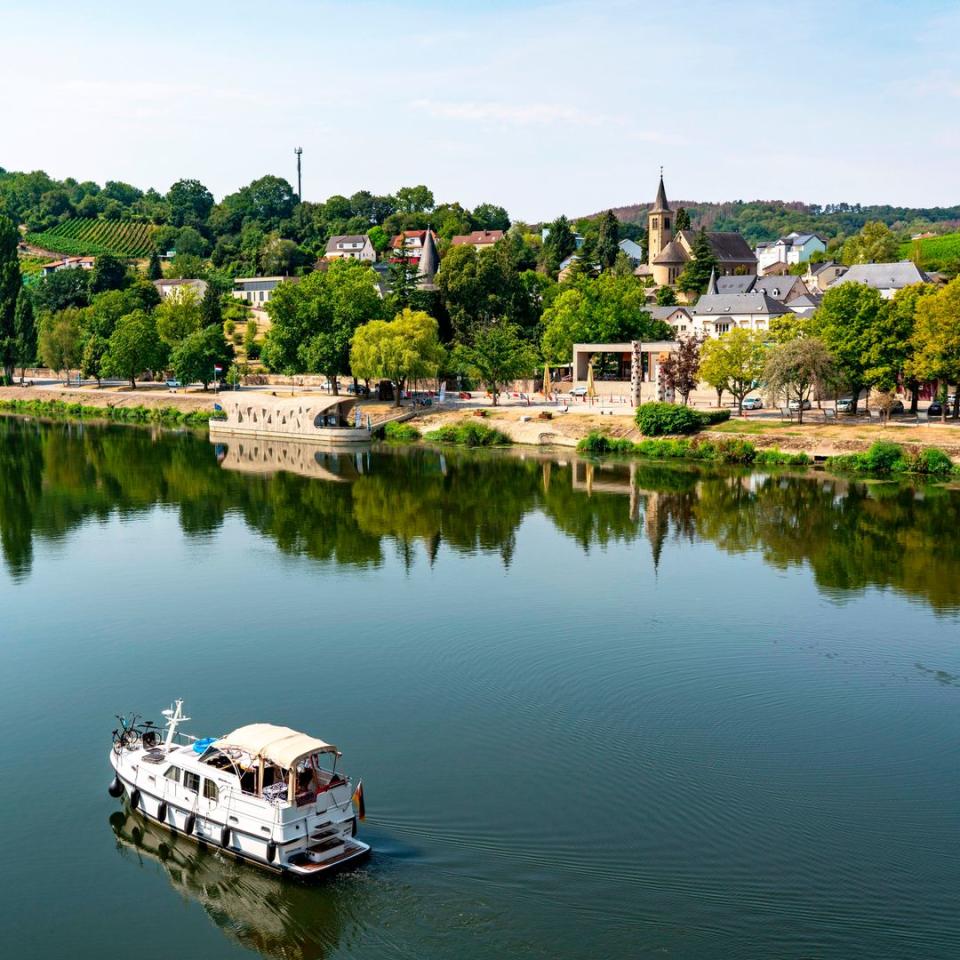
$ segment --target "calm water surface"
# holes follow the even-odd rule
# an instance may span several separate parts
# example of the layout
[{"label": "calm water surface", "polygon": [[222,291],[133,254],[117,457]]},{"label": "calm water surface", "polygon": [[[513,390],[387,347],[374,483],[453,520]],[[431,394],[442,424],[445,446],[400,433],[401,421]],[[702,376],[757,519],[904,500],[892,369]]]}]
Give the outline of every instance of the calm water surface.
[{"label": "calm water surface", "polygon": [[[592,466],[573,457],[383,449],[341,457],[288,446],[216,449],[203,438],[130,429],[52,425],[2,418],[0,422],[0,719],[4,833],[0,851],[0,939],[11,956],[91,958],[476,958],[717,957],[944,958],[960,956],[960,491],[846,483],[817,476],[739,475],[651,465]],[[153,829],[135,843],[130,820],[106,794],[112,715],[134,709],[153,719],[176,696],[185,698],[194,734],[215,735],[256,719],[300,727],[340,745],[347,769],[365,780],[370,863],[319,888],[290,885],[177,841],[162,859]]]}]

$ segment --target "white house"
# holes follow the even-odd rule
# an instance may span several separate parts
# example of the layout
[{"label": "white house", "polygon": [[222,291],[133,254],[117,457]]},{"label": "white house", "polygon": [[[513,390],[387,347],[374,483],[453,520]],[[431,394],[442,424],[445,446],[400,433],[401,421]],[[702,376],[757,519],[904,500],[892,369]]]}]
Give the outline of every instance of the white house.
[{"label": "white house", "polygon": [[273,276],[271,277],[261,277],[239,278],[235,279],[232,295],[237,298],[245,301],[252,306],[261,306],[269,301],[273,292],[280,283],[287,281],[295,282],[298,278],[290,278],[282,276]]},{"label": "white house", "polygon": [[758,244],[755,251],[758,263],[758,270],[761,274],[774,264],[783,263],[790,265],[809,261],[813,252],[826,252],[826,242],[816,234],[793,232],[774,241]]},{"label": "white house", "polygon": [[87,270],[92,270],[95,264],[95,258],[86,256],[76,256],[74,257],[65,257],[59,260],[46,263],[41,267],[42,275],[46,276],[64,269],[73,269],[77,268]]},{"label": "white house", "polygon": [[330,237],[327,243],[324,256],[328,259],[346,258],[372,262],[376,261],[376,252],[369,237],[365,235],[340,235]]},{"label": "white house", "polygon": [[829,285],[830,290],[847,282],[864,284],[879,291],[883,299],[892,299],[897,292],[905,287],[922,282],[929,282],[929,277],[910,260],[893,263],[873,263],[852,265]]},{"label": "white house", "polygon": [[618,246],[621,252],[625,253],[635,267],[644,262],[643,250],[641,246],[633,240],[626,238],[619,241]]},{"label": "white house", "polygon": [[198,298],[203,299],[207,289],[207,282],[201,279],[163,279],[152,281],[162,299],[180,296],[183,290],[190,289],[196,293]]}]

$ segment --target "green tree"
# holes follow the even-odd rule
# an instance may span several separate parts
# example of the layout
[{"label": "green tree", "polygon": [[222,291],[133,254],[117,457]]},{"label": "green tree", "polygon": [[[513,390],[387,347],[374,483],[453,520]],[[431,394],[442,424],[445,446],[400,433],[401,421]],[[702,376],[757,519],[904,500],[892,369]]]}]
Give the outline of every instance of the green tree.
[{"label": "green tree", "polygon": [[244,346],[247,360],[253,360],[259,358],[260,346],[256,339],[258,331],[258,325],[255,319],[251,319],[247,322],[244,337]]},{"label": "green tree", "polygon": [[690,394],[695,388],[699,380],[702,338],[696,335],[679,337],[677,350],[670,353],[660,367],[661,377],[666,388],[673,391],[681,396],[685,407],[688,403]]},{"label": "green tree", "polygon": [[109,340],[109,346],[102,365],[104,375],[118,377],[129,380],[132,389],[136,389],[136,377],[146,370],[153,371],[163,366],[167,355],[166,348],[159,335],[154,317],[145,310],[137,310],[120,318]]},{"label": "green tree", "polygon": [[789,401],[796,400],[798,404],[798,419],[802,424],[804,402],[809,399],[812,389],[817,385],[831,382],[836,375],[832,358],[824,343],[815,337],[800,338],[773,346],[767,354],[763,375],[767,389],[775,400],[785,397]]},{"label": "green tree", "polygon": [[57,312],[72,306],[82,307],[89,303],[89,271],[79,268],[63,268],[52,273],[38,281],[33,288],[33,293],[35,305],[39,311],[50,312]]},{"label": "green tree", "polygon": [[499,230],[506,231],[510,229],[511,223],[507,211],[501,206],[488,203],[480,203],[472,212],[472,218],[478,229],[489,230]]},{"label": "green tree", "polygon": [[595,256],[601,270],[611,270],[616,262],[617,255],[620,251],[619,247],[620,235],[619,221],[612,210],[608,210],[600,219],[599,229],[595,249]]},{"label": "green tree", "polygon": [[476,333],[472,345],[459,345],[454,352],[452,359],[457,369],[462,369],[485,384],[492,395],[493,405],[497,405],[501,387],[515,380],[532,374],[539,360],[536,352],[517,326],[506,322],[500,322],[483,327]]},{"label": "green tree", "polygon": [[4,382],[8,383],[12,381],[17,355],[16,310],[22,287],[22,279],[17,251],[19,239],[19,234],[14,222],[7,217],[0,215],[0,365],[2,369]]},{"label": "green tree", "polygon": [[686,209],[682,207],[678,207],[675,214],[674,231],[678,233],[683,230],[687,230],[691,229],[691,222],[689,214]]},{"label": "green tree", "polygon": [[14,319],[14,328],[16,343],[16,360],[21,369],[21,379],[25,373],[24,368],[33,365],[37,359],[38,336],[35,315],[31,298],[28,292],[22,288],[18,296]]},{"label": "green tree", "polygon": [[150,255],[147,268],[147,279],[151,281],[159,280],[163,278],[163,274],[161,262],[158,254],[155,249]]},{"label": "green tree", "polygon": [[715,339],[709,339],[703,343],[700,370],[700,377],[718,390],[718,403],[723,390],[732,394],[741,416],[743,399],[752,390],[763,375],[766,358],[766,352],[763,333],[736,328]]},{"label": "green tree", "polygon": [[548,233],[543,246],[546,266],[549,272],[555,275],[561,262],[576,251],[576,240],[567,216],[561,215],[548,225]]},{"label": "green tree", "polygon": [[214,282],[208,282],[200,306],[200,322],[202,327],[211,327],[222,328],[223,320],[223,313],[220,290]]},{"label": "green tree", "polygon": [[102,254],[96,258],[89,280],[89,291],[91,295],[110,290],[120,289],[127,284],[127,278],[126,267],[123,261],[116,257],[108,254]]},{"label": "green tree", "polygon": [[391,239],[382,226],[376,225],[368,230],[367,234],[378,256],[382,254],[389,248]]},{"label": "green tree", "polygon": [[574,343],[614,343],[641,340],[652,341],[673,339],[673,330],[666,324],[651,318],[645,307],[645,289],[634,277],[621,277],[605,274],[595,279],[583,278],[558,294],[545,309],[542,316],[543,334],[541,347],[544,358],[551,363],[570,363]]},{"label": "green tree", "polygon": [[377,288],[375,275],[369,266],[359,261],[340,259],[331,263],[327,271],[311,273],[298,283],[282,283],[276,288],[267,307],[272,323],[262,350],[263,359],[270,369],[286,373],[315,372],[327,375],[337,391],[337,377],[345,372],[349,363],[351,339],[359,326],[383,316],[384,305]]},{"label": "green tree", "polygon": [[93,378],[97,380],[98,388],[101,384],[103,373],[103,362],[109,347],[109,340],[99,334],[93,333],[83,337],[80,361],[81,372],[84,378]]},{"label": "green tree", "polygon": [[[889,316],[884,314],[882,297],[878,291],[864,284],[843,283],[828,290],[810,323],[811,333],[821,340],[833,358],[838,376],[851,393],[855,414],[860,392],[874,382],[871,364],[871,346],[878,341],[877,330]],[[877,355],[876,371],[888,360]]]},{"label": "green tree", "polygon": [[166,196],[169,206],[171,223],[178,227],[188,224],[195,225],[205,223],[213,207],[214,201],[213,195],[202,183],[194,179],[181,179],[171,186]]},{"label": "green tree", "polygon": [[161,301],[155,310],[156,329],[161,340],[172,349],[200,328],[202,319],[201,302],[197,293],[192,287],[182,286]]},{"label": "green tree", "polygon": [[673,288],[665,285],[658,288],[655,297],[655,301],[658,306],[675,306],[677,302],[676,294]]},{"label": "green tree", "polygon": [[226,373],[233,361],[233,348],[225,342],[222,332],[214,327],[204,327],[195,331],[177,345],[170,355],[170,364],[176,377],[184,384],[201,382],[205,392],[215,376],[215,367],[219,366]]},{"label": "green tree", "polygon": [[70,307],[55,313],[44,313],[41,318],[38,342],[39,353],[44,365],[58,373],[66,372],[68,379],[70,370],[79,365],[81,357],[81,309],[76,307]]},{"label": "green tree", "polygon": [[868,377],[882,389],[892,387],[902,377],[906,386],[911,392],[911,413],[917,413],[920,383],[910,372],[916,346],[915,333],[917,307],[923,297],[936,292],[932,284],[918,283],[899,290],[892,299],[884,301],[880,322],[869,333]]},{"label": "green tree", "polygon": [[[921,297],[916,307],[915,329],[913,336],[913,356],[907,368],[908,375],[922,381],[937,380],[943,385],[950,384],[956,385],[953,417],[960,416],[960,276],[933,294]],[[947,416],[945,402],[943,408],[943,417]]]},{"label": "green tree", "polygon": [[692,253],[693,258],[686,264],[677,280],[676,286],[681,290],[688,293],[701,294],[705,292],[711,273],[716,269],[717,261],[705,229],[701,228],[697,234]]},{"label": "green tree", "polygon": [[398,189],[395,196],[398,210],[405,213],[415,213],[428,212],[434,208],[434,195],[425,185],[419,185],[412,187],[403,187]]},{"label": "green tree", "polygon": [[891,230],[881,221],[870,221],[865,224],[858,235],[850,238],[843,245],[842,258],[843,264],[876,263],[887,263],[899,260],[899,242]]},{"label": "green tree", "polygon": [[406,308],[391,321],[374,320],[359,327],[354,334],[350,351],[350,366],[354,377],[362,380],[389,379],[396,385],[395,404],[401,406],[401,395],[409,381],[436,376],[445,358],[445,352],[440,342],[438,322],[423,311],[414,311]]}]

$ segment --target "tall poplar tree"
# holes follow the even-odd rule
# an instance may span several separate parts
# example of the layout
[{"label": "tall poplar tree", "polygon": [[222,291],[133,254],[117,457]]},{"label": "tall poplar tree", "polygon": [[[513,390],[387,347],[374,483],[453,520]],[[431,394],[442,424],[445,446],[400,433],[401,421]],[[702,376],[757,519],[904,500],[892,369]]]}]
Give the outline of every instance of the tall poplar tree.
[{"label": "tall poplar tree", "polygon": [[4,383],[12,382],[17,353],[17,343],[15,319],[17,303],[22,287],[22,280],[17,251],[19,237],[16,225],[8,217],[0,216],[0,363],[3,369]]},{"label": "tall poplar tree", "polygon": [[14,322],[16,345],[16,361],[21,369],[21,377],[23,377],[26,366],[31,365],[35,362],[37,353],[37,335],[36,320],[30,295],[26,290],[22,288],[17,299]]},{"label": "tall poplar tree", "polygon": [[596,258],[601,270],[610,270],[614,265],[619,249],[620,232],[619,227],[619,222],[612,210],[608,210],[600,219],[599,231],[595,249]]}]

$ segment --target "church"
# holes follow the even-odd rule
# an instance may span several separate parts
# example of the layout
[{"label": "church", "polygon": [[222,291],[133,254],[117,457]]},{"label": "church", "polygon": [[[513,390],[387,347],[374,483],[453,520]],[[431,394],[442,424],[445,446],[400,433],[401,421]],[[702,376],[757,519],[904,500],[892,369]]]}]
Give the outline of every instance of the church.
[{"label": "church", "polygon": [[[686,264],[693,259],[693,252],[697,237],[697,231],[686,229],[674,232],[675,217],[667,200],[662,173],[654,204],[648,213],[648,263],[636,271],[645,276],[651,276],[658,287],[675,283]],[[756,275],[758,262],[753,251],[742,236],[735,232],[706,232],[717,263],[716,271],[719,276],[738,274]]]}]

